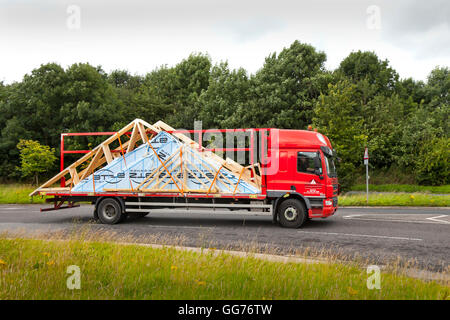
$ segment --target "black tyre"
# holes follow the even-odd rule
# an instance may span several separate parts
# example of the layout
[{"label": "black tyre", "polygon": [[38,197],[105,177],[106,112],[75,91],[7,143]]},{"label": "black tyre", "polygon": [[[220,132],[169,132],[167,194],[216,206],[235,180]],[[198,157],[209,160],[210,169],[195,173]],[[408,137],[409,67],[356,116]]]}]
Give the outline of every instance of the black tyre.
[{"label": "black tyre", "polygon": [[98,205],[96,210],[99,219],[101,223],[106,224],[115,224],[121,222],[126,219],[126,214],[122,212],[121,206],[119,202],[115,199],[111,198],[106,198],[101,201]]},{"label": "black tyre", "polygon": [[97,207],[96,209],[95,207],[93,215],[94,219],[94,220],[98,221],[99,219],[98,212],[97,211]]},{"label": "black tyre", "polygon": [[287,199],[282,202],[279,206],[277,211],[278,211],[279,222],[282,227],[291,228],[298,228],[303,225],[303,223],[307,220],[307,216],[305,206],[300,200],[294,199]]}]

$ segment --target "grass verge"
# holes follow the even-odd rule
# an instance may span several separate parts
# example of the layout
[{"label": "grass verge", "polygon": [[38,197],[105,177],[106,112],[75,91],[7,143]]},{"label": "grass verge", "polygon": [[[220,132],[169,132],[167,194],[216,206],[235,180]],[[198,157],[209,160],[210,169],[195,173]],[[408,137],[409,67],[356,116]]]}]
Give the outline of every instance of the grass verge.
[{"label": "grass verge", "polygon": [[[215,254],[213,250],[205,253],[183,251],[172,248],[157,248],[111,243],[88,242],[76,240],[66,241],[53,241],[14,239],[4,239],[0,240],[0,299],[450,299],[450,287],[444,284],[413,279],[397,273],[381,273],[381,290],[369,290],[366,286],[368,275],[365,270],[355,266],[333,263],[308,264],[271,262],[250,257],[244,258],[223,253]],[[69,290],[66,285],[69,275],[66,268],[71,265],[77,265],[81,272],[81,290]]]},{"label": "grass verge", "polygon": [[[450,194],[447,196],[437,196],[427,193],[415,193],[411,194],[403,193],[388,192],[384,193],[372,193],[369,197],[369,206],[450,206]],[[40,204],[45,203],[45,197],[38,196],[31,198],[28,195],[36,188],[30,185],[18,184],[0,184],[0,204],[28,204],[33,203]],[[370,187],[372,191],[395,190],[407,189],[414,190],[419,190],[427,192],[440,193],[445,193],[449,186],[433,187],[426,187],[406,185],[380,185],[378,189]],[[339,196],[339,204],[343,206],[366,206],[366,198],[365,194],[357,194],[345,195]],[[434,189],[422,189],[424,188],[436,188]]]},{"label": "grass verge", "polygon": [[0,184],[0,204],[20,204],[41,203],[45,203],[45,197],[36,196],[31,198],[29,194],[37,188],[31,185],[19,184]]},{"label": "grass verge", "polygon": [[420,193],[369,193],[369,203],[366,203],[366,196],[365,192],[360,194],[352,194],[346,195],[346,194],[339,196],[339,205],[342,206],[415,206],[438,207],[446,207],[450,206],[450,194],[445,196]]},{"label": "grass verge", "polygon": [[[406,184],[385,184],[377,185],[369,184],[369,190],[379,192],[402,192],[413,193],[418,192],[423,193],[446,194],[450,194],[450,185],[436,186],[425,186]],[[359,184],[351,187],[351,191],[366,191],[366,184]]]}]

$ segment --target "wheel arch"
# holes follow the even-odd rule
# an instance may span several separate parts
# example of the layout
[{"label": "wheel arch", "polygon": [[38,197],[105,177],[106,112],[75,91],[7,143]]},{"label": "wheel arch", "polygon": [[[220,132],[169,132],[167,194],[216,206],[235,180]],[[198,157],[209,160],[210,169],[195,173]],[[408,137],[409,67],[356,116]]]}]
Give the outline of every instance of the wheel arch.
[{"label": "wheel arch", "polygon": [[273,203],[272,217],[274,222],[276,222],[278,218],[278,209],[282,202],[288,199],[297,199],[301,201],[305,206],[307,212],[306,213],[309,217],[309,210],[311,209],[311,205],[309,199],[305,197],[302,194],[295,192],[273,191],[268,191],[267,195],[272,198],[276,198],[275,199]]}]

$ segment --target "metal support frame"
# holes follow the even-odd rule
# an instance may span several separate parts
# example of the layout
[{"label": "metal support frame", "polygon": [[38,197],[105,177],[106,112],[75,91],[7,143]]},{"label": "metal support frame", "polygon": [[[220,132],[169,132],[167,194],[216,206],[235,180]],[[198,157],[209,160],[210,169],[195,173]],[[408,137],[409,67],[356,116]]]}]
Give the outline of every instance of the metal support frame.
[{"label": "metal support frame", "polygon": [[[92,151],[90,150],[65,150],[64,147],[64,140],[66,136],[104,136],[117,134],[117,132],[80,132],[76,133],[61,133],[60,152],[60,171],[64,171],[64,155],[67,154],[86,154]],[[66,187],[65,181],[65,177],[62,177],[61,180],[60,186],[62,187]],[[130,135],[130,132],[125,133]]]},{"label": "metal support frame", "polygon": [[[68,201],[69,197],[61,197],[63,198],[57,197],[52,198],[46,199],[46,202],[49,203],[54,203],[54,206],[50,208],[41,208],[40,210],[41,212],[52,211],[56,210],[72,208],[81,206],[79,204],[75,204],[75,201]],[[63,206],[63,205],[67,200],[67,206]]]},{"label": "metal support frame", "polygon": [[[72,187],[82,180],[99,166],[106,161],[109,163],[112,160],[111,153],[116,152],[121,152],[123,157],[128,150],[133,148],[137,136],[141,137],[143,141],[148,140],[148,132],[152,133],[161,131],[165,131],[170,134],[174,134],[180,141],[190,144],[197,145],[200,159],[204,157],[209,158],[206,154],[203,157],[202,153],[206,151],[212,152],[212,159],[217,156],[213,152],[221,151],[250,152],[249,158],[251,165],[243,167],[230,159],[220,159],[222,166],[228,166],[227,170],[232,170],[240,176],[240,180],[244,178],[242,174],[247,168],[246,174],[246,178],[249,183],[256,183],[260,189],[265,183],[265,178],[263,173],[264,169],[260,167],[261,180],[257,181],[254,160],[258,161],[258,157],[254,155],[255,147],[255,132],[261,132],[261,148],[265,143],[264,139],[266,136],[263,132],[271,129],[267,128],[231,129],[195,130],[176,130],[160,121],[153,126],[140,119],[136,119],[118,132],[93,132],[61,133],[60,164],[61,172],[29,195],[53,193],[54,197],[45,201],[53,203],[53,207],[49,208],[41,209],[41,211],[49,211],[77,207],[79,207],[73,199],[79,198],[74,194],[72,197]],[[249,147],[231,148],[214,148],[208,149],[202,146],[203,142],[203,135],[206,131],[223,133],[234,132],[250,132],[250,140]],[[70,136],[112,136],[92,150],[64,150],[65,137]],[[67,168],[64,168],[64,154],[86,154]],[[201,207],[222,208],[230,207],[231,206],[227,205],[215,204],[213,200],[211,205],[197,204],[189,203],[186,197],[185,207]],[[272,211],[272,207],[263,205],[243,205],[233,204],[231,207],[244,209],[257,208]],[[131,139],[125,144],[130,144],[125,152],[120,139],[120,135],[126,135]],[[191,133],[198,133],[198,143],[190,139],[181,135],[186,132]],[[119,138],[120,149],[109,150],[109,145],[115,138]],[[77,166],[90,159],[91,162],[85,170],[77,171]],[[51,184],[56,182],[60,180],[61,188],[52,188]],[[261,152],[261,163],[266,156],[265,152]],[[65,175],[70,174],[70,179],[66,182]],[[211,188],[214,183],[212,183],[207,193],[212,192]],[[151,204],[139,202],[146,207]],[[234,196],[236,192],[236,187],[235,190],[230,189]],[[216,174],[218,180],[219,173],[220,169]],[[113,159],[117,156],[113,154]],[[70,184],[70,188],[65,186]],[[66,201],[68,205],[63,205]],[[179,203],[173,206],[179,206]]]},{"label": "metal support frame", "polygon": [[[220,152],[232,151],[239,152],[250,152],[250,165],[255,165],[255,146],[254,133],[261,131],[270,130],[270,128],[245,128],[243,129],[219,129],[197,130],[176,130],[166,131],[169,133],[198,133],[198,141],[199,151]],[[245,132],[250,131],[250,143],[249,147],[239,148],[202,148],[202,142],[203,144],[202,136],[206,131],[211,132],[218,132],[222,133],[233,132]],[[91,152],[93,150],[64,150],[64,143],[65,137],[76,136],[109,136],[116,135],[118,132],[77,132],[73,133],[61,133],[60,148],[60,171],[64,171],[64,154],[86,154]],[[65,177],[61,177],[60,187],[66,187]],[[133,132],[127,132],[125,134],[129,135]],[[263,146],[263,142],[261,140],[261,147]],[[263,153],[260,154],[264,157]]]}]

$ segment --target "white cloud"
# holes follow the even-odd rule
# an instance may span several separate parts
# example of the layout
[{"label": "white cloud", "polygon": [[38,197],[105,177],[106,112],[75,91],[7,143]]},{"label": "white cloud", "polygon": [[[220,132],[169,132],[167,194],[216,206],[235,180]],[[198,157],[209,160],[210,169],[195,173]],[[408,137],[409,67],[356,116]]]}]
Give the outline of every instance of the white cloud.
[{"label": "white cloud", "polygon": [[[76,62],[89,62],[94,65],[101,65],[108,71],[118,68],[127,69],[133,73],[144,74],[163,64],[173,65],[193,52],[208,52],[215,61],[228,60],[232,67],[243,67],[253,73],[263,65],[265,57],[275,51],[279,52],[296,40],[309,43],[327,54],[327,68],[334,69],[351,51],[362,50],[374,51],[383,59],[388,59],[401,76],[424,79],[435,65],[450,65],[449,48],[448,6],[445,1],[409,2],[376,1],[381,13],[381,30],[369,30],[366,26],[367,14],[366,9],[373,1],[360,0],[344,1],[267,1],[204,0],[128,1],[90,1],[84,0],[10,1],[0,0],[0,44],[2,55],[0,62],[0,79],[8,82],[20,80],[24,75],[43,63],[56,62],[66,66]],[[81,29],[69,30],[67,26],[67,5],[76,4],[81,8]]]}]

